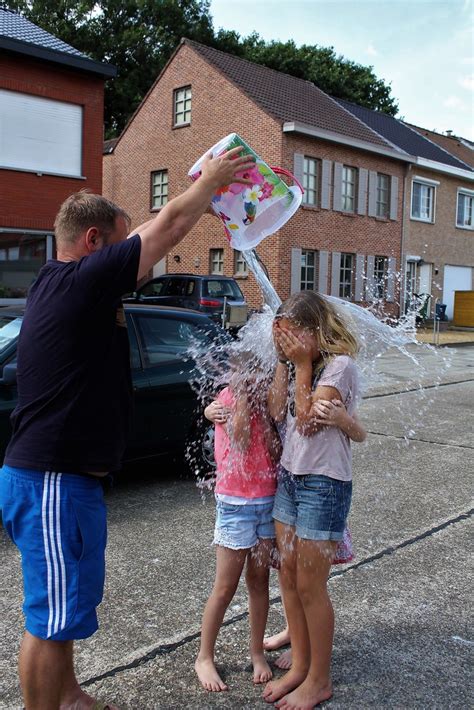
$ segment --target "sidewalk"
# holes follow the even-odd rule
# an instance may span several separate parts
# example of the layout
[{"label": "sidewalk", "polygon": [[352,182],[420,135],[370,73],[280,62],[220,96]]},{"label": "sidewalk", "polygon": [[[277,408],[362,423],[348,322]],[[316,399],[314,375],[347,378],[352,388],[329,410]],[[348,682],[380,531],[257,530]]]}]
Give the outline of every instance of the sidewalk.
[{"label": "sidewalk", "polygon": [[[474,344],[474,329],[450,329],[445,331],[440,331],[439,336],[439,345],[443,346],[447,345],[451,345],[455,346],[459,345]],[[434,340],[433,327],[429,328],[420,328],[417,332],[417,341],[424,343],[433,344]]]}]

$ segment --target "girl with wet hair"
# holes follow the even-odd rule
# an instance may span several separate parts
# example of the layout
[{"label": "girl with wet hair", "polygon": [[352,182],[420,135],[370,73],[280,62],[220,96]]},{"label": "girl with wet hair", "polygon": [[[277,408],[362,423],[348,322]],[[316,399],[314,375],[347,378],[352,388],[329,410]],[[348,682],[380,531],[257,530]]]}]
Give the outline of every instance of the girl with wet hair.
[{"label": "girl with wet hair", "polygon": [[279,361],[269,391],[269,412],[276,422],[287,422],[281,462],[282,473],[279,478],[273,513],[280,559],[280,582],[292,645],[292,667],[282,678],[269,682],[264,691],[264,700],[286,710],[308,710],[332,696],[330,669],[334,628],[334,614],[327,588],[328,575],[338,544],[342,540],[350,507],[352,491],[351,439],[361,442],[366,434],[354,414],[359,396],[359,380],[355,357],[359,348],[356,340],[332,304],[315,292],[305,291],[290,297],[279,309],[273,325],[273,335]]},{"label": "girl with wet hair", "polygon": [[215,423],[215,456],[217,467],[215,492],[217,508],[214,542],[216,546],[216,572],[214,586],[205,608],[202,622],[200,650],[195,665],[195,669],[203,688],[209,691],[221,691],[229,689],[216,670],[214,656],[216,640],[226,611],[235,594],[240,577],[246,563],[246,581],[249,597],[250,631],[250,652],[253,668],[253,683],[264,683],[273,676],[264,655],[263,640],[269,605],[269,570],[275,537],[272,513],[276,484],[276,466],[281,453],[280,441],[268,412],[267,403],[269,380],[255,354],[241,351],[231,358],[231,375],[229,384],[205,410],[205,416]]}]

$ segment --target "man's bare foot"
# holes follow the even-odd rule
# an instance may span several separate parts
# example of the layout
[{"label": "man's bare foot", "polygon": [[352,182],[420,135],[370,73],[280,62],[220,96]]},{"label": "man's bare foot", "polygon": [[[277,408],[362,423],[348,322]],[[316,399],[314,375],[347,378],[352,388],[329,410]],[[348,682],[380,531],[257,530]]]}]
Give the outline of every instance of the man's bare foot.
[{"label": "man's bare foot", "polygon": [[218,673],[212,659],[200,659],[198,658],[195,663],[195,670],[203,688],[209,691],[216,692],[224,691],[228,690],[228,686],[223,682]]},{"label": "man's bare foot", "polygon": [[292,692],[282,698],[274,705],[280,710],[313,710],[314,707],[325,701],[329,700],[332,696],[332,685],[330,681],[324,685],[318,684],[306,678],[305,681]]},{"label": "man's bare foot", "polygon": [[268,682],[272,678],[273,674],[267,661],[263,653],[259,654],[252,654],[253,676],[253,680],[254,684],[259,684]]},{"label": "man's bare foot", "polygon": [[102,703],[86,693],[78,687],[76,691],[72,692],[68,697],[64,698],[60,705],[60,710],[90,710],[95,707],[102,707],[106,710],[120,710],[117,706],[104,702]]},{"label": "man's bare foot", "polygon": [[264,700],[268,703],[274,703],[282,698],[302,684],[306,676],[306,672],[298,671],[292,668],[291,670],[282,677],[278,679],[270,681],[265,687],[263,695]]},{"label": "man's bare foot", "polygon": [[275,662],[275,665],[279,668],[283,670],[290,670],[292,663],[292,653],[291,648],[284,651],[278,658]]},{"label": "man's bare foot", "polygon": [[276,650],[290,643],[290,636],[288,626],[284,630],[274,635],[265,638],[263,644],[264,649],[268,651]]}]

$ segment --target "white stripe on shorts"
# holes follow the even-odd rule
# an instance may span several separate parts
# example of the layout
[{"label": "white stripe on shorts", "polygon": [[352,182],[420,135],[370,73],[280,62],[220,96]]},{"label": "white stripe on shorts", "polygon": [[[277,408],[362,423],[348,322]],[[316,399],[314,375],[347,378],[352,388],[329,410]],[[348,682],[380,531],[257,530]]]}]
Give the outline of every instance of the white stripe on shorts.
[{"label": "white stripe on shorts", "polygon": [[60,513],[61,493],[61,473],[46,472],[43,491],[42,512],[42,518],[43,534],[47,571],[48,604],[49,610],[47,634],[48,639],[66,626],[66,572],[61,541],[61,517]]}]

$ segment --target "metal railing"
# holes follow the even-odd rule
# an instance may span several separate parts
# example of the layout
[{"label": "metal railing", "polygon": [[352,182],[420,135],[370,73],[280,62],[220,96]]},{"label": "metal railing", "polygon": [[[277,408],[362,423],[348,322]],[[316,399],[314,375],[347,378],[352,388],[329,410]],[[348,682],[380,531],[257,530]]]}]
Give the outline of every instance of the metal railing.
[{"label": "metal railing", "polygon": [[439,298],[436,298],[434,304],[433,328],[433,341],[432,345],[439,348],[440,340],[440,317],[437,311],[437,305],[440,300]]}]

